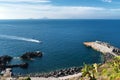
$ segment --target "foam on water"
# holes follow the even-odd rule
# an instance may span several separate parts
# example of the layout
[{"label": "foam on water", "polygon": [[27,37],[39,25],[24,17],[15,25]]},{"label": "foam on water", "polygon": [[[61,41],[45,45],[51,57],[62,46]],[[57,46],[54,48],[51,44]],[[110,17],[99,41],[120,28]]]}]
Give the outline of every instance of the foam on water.
[{"label": "foam on water", "polygon": [[35,39],[22,37],[17,36],[5,35],[0,35],[0,37],[10,39],[19,40],[24,41],[37,43],[41,43],[41,41]]}]

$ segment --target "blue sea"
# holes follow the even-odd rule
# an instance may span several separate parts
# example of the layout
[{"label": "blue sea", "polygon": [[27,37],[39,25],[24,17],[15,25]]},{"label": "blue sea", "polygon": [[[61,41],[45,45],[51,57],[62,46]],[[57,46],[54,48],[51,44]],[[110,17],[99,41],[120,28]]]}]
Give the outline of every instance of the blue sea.
[{"label": "blue sea", "polygon": [[[36,73],[48,72],[65,68],[83,66],[83,63],[90,64],[97,63],[101,63],[102,61],[103,56],[98,52],[84,46],[82,42],[89,41],[94,41],[98,40],[110,43],[112,45],[120,48],[120,20],[66,20],[46,20],[34,20],[32,19],[28,20],[0,20],[0,56],[5,55],[9,55],[13,57],[18,57],[22,55],[23,53],[31,51],[42,51],[43,53],[43,57],[41,58],[36,58],[30,61],[25,60],[21,60],[17,58],[13,59],[10,63],[12,64],[16,64],[26,62],[30,63],[28,69],[14,68],[13,71],[14,73],[18,73],[18,72],[23,74],[34,73],[38,72]],[[40,43],[37,42],[41,41],[40,42]]]}]

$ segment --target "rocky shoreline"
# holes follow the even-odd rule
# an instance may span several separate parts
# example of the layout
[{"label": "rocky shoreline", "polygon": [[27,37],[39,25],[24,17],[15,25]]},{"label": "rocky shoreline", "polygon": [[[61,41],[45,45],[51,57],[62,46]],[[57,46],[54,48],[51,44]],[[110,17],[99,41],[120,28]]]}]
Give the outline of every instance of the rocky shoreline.
[{"label": "rocky shoreline", "polygon": [[84,44],[85,46],[93,48],[93,49],[102,53],[103,53],[104,58],[104,62],[107,62],[105,61],[110,60],[116,56],[120,56],[120,49],[113,46],[108,43],[100,41],[96,41],[94,42],[84,42]]},{"label": "rocky shoreline", "polygon": [[[120,54],[120,49],[110,45],[110,44],[104,42],[98,41],[94,41],[96,42],[84,42],[84,45],[88,47],[90,47],[102,53],[103,53],[104,58],[104,62],[108,61],[109,60],[110,60],[116,56],[119,56]],[[11,77],[27,77],[25,76],[34,77],[42,77],[47,78],[52,77],[57,78],[67,76],[81,73],[81,71],[82,67],[71,67],[73,68],[68,68],[54,71],[47,73],[37,73],[33,74],[35,73],[29,74],[15,74]],[[0,62],[5,64],[5,68],[11,68],[15,67],[28,68],[25,66],[29,66],[28,65],[27,63],[12,65],[7,65],[7,62],[10,62],[12,58],[13,57],[7,56],[3,56],[5,57],[0,57]],[[21,57],[20,55],[20,58],[26,60],[31,60],[33,58],[38,57],[42,57],[43,53],[42,55],[42,52],[36,51],[38,52],[28,52],[24,53]],[[0,63],[0,67],[1,69],[1,65]]]},{"label": "rocky shoreline", "polygon": [[[21,68],[28,68],[29,64],[27,63],[23,63],[13,64],[9,64],[9,63],[13,58],[13,57],[7,55],[1,56],[0,57],[0,70],[1,74],[0,72],[1,75],[6,75],[6,76],[9,75],[13,74],[10,69],[10,71],[7,71],[7,74],[6,74],[6,70],[10,68],[20,67]],[[43,53],[42,55],[42,52],[38,51],[34,52],[28,52],[24,53],[21,57],[20,55],[20,59],[25,60],[31,60],[33,58],[38,57],[42,57]],[[9,73],[10,73],[11,74],[9,74]]]},{"label": "rocky shoreline", "polygon": [[[3,76],[8,77],[12,77],[10,76],[15,77],[23,77],[27,76],[34,77],[45,77],[46,78],[51,77],[55,77],[56,78],[66,76],[75,74],[80,73],[80,72],[82,68],[83,67],[75,67],[63,69],[54,71],[47,73],[40,73],[36,74],[38,73],[32,74],[34,73],[30,74],[16,74],[12,73],[12,69],[11,68],[17,67],[24,68],[28,68],[29,64],[27,63],[23,63],[13,64],[9,64],[9,63],[13,58],[13,57],[6,55],[2,56],[0,58],[0,71],[1,71],[5,72],[1,74],[3,74]],[[32,58],[41,57],[43,56],[42,52],[38,51],[34,52],[28,52],[24,53],[21,57],[20,55],[20,59],[27,60],[31,60]]]},{"label": "rocky shoreline", "polygon": [[[35,73],[29,74],[19,74],[21,73],[16,74],[12,73],[10,68],[18,67],[23,68],[28,68],[29,64],[28,63],[24,63],[12,64],[8,64],[13,58],[13,57],[6,55],[5,56],[1,56],[0,59],[0,70],[3,71],[7,71],[5,70],[10,69],[6,74],[6,72],[2,74],[5,75],[7,77],[8,76],[9,77],[13,76],[11,77],[23,77],[27,76],[34,77],[42,77],[46,78],[51,77],[55,77],[55,78],[67,76],[75,74],[80,73],[80,72],[82,68],[83,67],[74,67],[58,70],[47,73],[37,73],[33,74]],[[20,59],[25,60],[31,60],[32,58],[41,57],[43,56],[42,52],[38,51],[34,52],[28,52],[24,53],[21,57],[20,55]]]},{"label": "rocky shoreline", "polygon": [[55,77],[55,78],[67,76],[80,73],[82,68],[83,67],[70,67],[72,68],[68,68],[54,71],[47,73],[38,73],[32,74],[34,73],[30,74],[24,74],[26,75],[22,74],[21,75],[17,74],[13,76],[15,77],[23,77],[27,76],[32,77],[45,77],[46,78],[51,77]]},{"label": "rocky shoreline", "polygon": [[43,56],[42,52],[38,51],[34,52],[28,52],[24,53],[21,57],[20,55],[20,58],[26,60],[31,60],[33,58],[38,57],[42,57]]}]

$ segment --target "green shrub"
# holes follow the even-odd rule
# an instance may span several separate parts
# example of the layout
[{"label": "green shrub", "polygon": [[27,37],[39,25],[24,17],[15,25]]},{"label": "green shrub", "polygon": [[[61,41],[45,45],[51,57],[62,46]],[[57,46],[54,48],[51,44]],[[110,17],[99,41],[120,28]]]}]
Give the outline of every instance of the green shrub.
[{"label": "green shrub", "polygon": [[30,79],[32,78],[28,77],[24,80],[32,80]]}]

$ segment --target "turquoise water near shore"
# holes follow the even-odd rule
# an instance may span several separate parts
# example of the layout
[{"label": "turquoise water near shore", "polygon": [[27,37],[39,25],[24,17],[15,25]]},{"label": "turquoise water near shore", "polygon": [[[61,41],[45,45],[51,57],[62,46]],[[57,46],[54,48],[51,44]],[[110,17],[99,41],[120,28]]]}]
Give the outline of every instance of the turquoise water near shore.
[{"label": "turquoise water near shore", "polygon": [[[0,56],[3,55],[9,55],[15,57],[17,57],[28,51],[42,51],[43,53],[43,57],[41,58],[37,58],[31,61],[22,61],[18,59],[12,59],[11,64],[26,62],[30,63],[28,69],[24,69],[16,68],[13,69],[14,73],[18,73],[17,72],[25,74],[28,73],[43,72],[47,72],[68,67],[81,66],[85,63],[89,64],[96,63],[100,63],[101,61],[101,54],[91,49],[87,48],[83,45],[83,42],[88,41],[93,41],[98,40],[110,43],[116,47],[120,47],[120,36],[119,38],[120,32],[120,20],[0,20]],[[33,40],[42,41],[42,43],[38,43]]]}]

